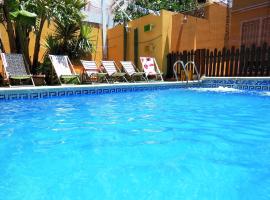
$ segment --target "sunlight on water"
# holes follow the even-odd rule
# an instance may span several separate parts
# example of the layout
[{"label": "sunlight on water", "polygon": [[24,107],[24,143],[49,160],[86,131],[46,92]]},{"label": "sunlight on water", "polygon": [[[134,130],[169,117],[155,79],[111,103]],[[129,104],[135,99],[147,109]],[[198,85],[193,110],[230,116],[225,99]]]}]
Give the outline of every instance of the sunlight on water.
[{"label": "sunlight on water", "polygon": [[270,92],[261,92],[260,94],[263,96],[270,96]]},{"label": "sunlight on water", "polygon": [[189,90],[197,91],[202,92],[234,92],[238,93],[243,92],[243,90],[235,89],[236,88],[231,88],[219,86],[220,87],[214,88],[190,88]]}]

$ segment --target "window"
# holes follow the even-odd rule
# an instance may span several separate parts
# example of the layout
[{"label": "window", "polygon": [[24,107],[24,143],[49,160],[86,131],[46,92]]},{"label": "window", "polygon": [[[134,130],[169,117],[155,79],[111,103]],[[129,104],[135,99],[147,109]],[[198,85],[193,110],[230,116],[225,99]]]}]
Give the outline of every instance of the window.
[{"label": "window", "polygon": [[267,18],[262,18],[245,22],[242,23],[241,44],[246,46],[250,46],[254,44],[257,45],[261,45],[266,42],[266,43],[270,44],[270,17],[265,17]]},{"label": "window", "polygon": [[241,42],[243,45],[250,46],[254,44],[258,44],[259,33],[259,29],[260,19],[246,22],[245,21],[242,25],[242,35]]},{"label": "window", "polygon": [[262,21],[262,25],[261,40],[261,44],[265,43],[265,42],[269,44],[270,46],[270,17],[266,17],[268,18],[264,18]]}]

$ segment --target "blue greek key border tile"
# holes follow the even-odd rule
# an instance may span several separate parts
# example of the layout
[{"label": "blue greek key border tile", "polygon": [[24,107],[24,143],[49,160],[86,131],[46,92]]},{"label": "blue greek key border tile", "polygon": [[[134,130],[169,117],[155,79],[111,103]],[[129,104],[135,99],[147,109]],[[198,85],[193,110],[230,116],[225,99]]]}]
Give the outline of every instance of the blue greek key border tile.
[{"label": "blue greek key border tile", "polygon": [[214,79],[210,80],[204,80],[199,83],[180,84],[178,83],[168,84],[130,85],[111,85],[107,86],[85,87],[51,88],[45,88],[34,90],[29,89],[0,91],[0,101],[11,100],[36,99],[47,98],[62,97],[71,96],[90,95],[111,94],[116,93],[137,92],[146,91],[163,90],[177,88],[197,87],[202,87],[215,88],[221,86],[230,88],[234,88],[242,90],[251,90],[266,91],[270,91],[270,80],[217,80]]},{"label": "blue greek key border tile", "polygon": [[137,92],[144,91],[163,90],[177,88],[183,88],[192,87],[194,86],[199,87],[199,83],[189,83],[188,85],[184,84],[175,84],[153,85],[155,84],[149,85],[142,85],[136,86],[128,85],[120,86],[118,85],[106,87],[102,86],[92,87],[87,88],[87,87],[70,88],[62,89],[64,88],[51,89],[29,90],[25,90],[5,91],[0,91],[0,101],[3,100],[10,100],[33,99],[50,98],[57,97],[75,96],[84,95],[90,95],[111,94],[116,93]]},{"label": "blue greek key border tile", "polygon": [[241,80],[237,79],[229,80],[224,79],[220,80],[214,79],[210,79],[212,80],[203,80],[200,86],[201,87],[206,87],[213,88],[221,86],[223,87],[234,88],[242,90],[252,90],[265,91],[269,91],[270,89],[270,80],[257,80],[259,79],[253,80]]}]

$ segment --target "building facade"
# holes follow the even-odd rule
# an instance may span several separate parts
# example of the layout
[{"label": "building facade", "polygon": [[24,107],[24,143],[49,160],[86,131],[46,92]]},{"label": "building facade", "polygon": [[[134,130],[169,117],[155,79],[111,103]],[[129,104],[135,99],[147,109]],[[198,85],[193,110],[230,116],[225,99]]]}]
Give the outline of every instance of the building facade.
[{"label": "building facade", "polygon": [[226,18],[226,5],[218,2],[212,2],[205,7],[205,17],[201,18],[182,13],[176,13],[164,10],[160,11],[160,15],[151,14],[131,21],[126,24],[126,26],[120,25],[108,30],[108,59],[118,62],[122,60],[130,60],[134,62],[136,66],[140,67],[139,56],[146,56],[155,57],[158,64],[162,71],[166,74],[167,70],[167,55],[172,52],[204,48],[209,49],[220,49],[224,47],[224,42]]},{"label": "building facade", "polygon": [[270,0],[234,0],[232,10],[230,37],[230,45],[238,47],[242,45],[249,46],[254,44],[258,46],[262,45],[264,43],[270,44]]}]

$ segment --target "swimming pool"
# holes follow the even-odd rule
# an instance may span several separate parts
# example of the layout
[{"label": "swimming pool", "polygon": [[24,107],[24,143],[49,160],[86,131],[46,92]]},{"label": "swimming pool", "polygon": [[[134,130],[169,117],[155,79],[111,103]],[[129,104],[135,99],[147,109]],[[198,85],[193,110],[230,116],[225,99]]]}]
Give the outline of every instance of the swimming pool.
[{"label": "swimming pool", "polygon": [[218,92],[214,89],[169,89],[167,90],[83,96],[57,97],[52,99],[20,100],[1,102],[0,118],[0,199],[8,200],[13,199],[41,200],[54,199],[203,199],[270,199],[270,97],[268,93],[247,93],[232,89],[225,92]]}]

